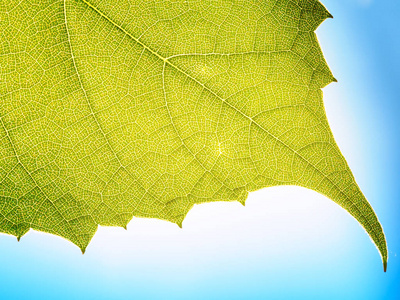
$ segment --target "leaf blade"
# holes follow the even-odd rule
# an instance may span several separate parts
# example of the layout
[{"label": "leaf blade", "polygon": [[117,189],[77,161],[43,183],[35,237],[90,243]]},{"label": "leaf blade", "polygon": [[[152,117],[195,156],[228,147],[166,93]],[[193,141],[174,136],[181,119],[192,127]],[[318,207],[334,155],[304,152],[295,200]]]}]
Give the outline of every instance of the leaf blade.
[{"label": "leaf blade", "polygon": [[[108,1],[66,0],[42,6],[28,27],[29,45],[23,35],[17,36],[28,49],[29,57],[17,57],[5,47],[6,65],[13,65],[19,59],[36,72],[25,80],[6,79],[12,87],[0,87],[3,103],[3,141],[8,136],[10,145],[1,144],[9,159],[15,157],[13,163],[2,161],[6,181],[11,177],[11,186],[22,186],[26,190],[20,193],[6,192],[3,201],[13,215],[11,223],[3,222],[2,231],[21,236],[29,227],[57,234],[73,241],[84,251],[99,225],[125,226],[133,216],[152,217],[169,220],[181,226],[184,217],[194,204],[215,200],[244,201],[250,191],[273,185],[294,184],[313,189],[327,196],[343,207],[361,223],[379,249],[385,266],[387,261],[386,243],[381,226],[373,210],[359,189],[347,164],[335,143],[325,116],[320,88],[335,80],[324,59],[314,32],[321,22],[331,16],[318,1],[281,1],[247,2],[248,6],[227,2],[214,6],[212,1],[184,2],[169,6],[161,1],[156,8],[133,1],[118,2],[128,9],[107,5]],[[30,180],[24,177],[21,182],[10,176],[16,168],[25,169]],[[12,106],[12,97],[19,97],[26,112],[18,114]],[[42,80],[40,73],[51,83],[56,83],[57,89]],[[29,96],[21,93],[23,85],[28,86]],[[27,133],[34,137],[34,142],[25,142]],[[22,2],[24,9],[33,10],[29,3]],[[44,58],[44,51],[50,51],[51,60]],[[49,15],[54,20],[50,27],[46,21]],[[25,19],[19,18],[22,33]],[[13,146],[20,154],[9,152]]]}]

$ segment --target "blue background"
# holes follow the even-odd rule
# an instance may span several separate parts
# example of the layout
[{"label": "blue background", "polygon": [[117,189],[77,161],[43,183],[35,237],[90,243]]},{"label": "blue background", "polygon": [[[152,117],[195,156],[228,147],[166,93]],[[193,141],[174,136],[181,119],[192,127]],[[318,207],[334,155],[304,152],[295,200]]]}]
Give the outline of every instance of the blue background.
[{"label": "blue background", "polygon": [[375,210],[385,230],[389,251],[388,271],[384,274],[377,250],[360,226],[346,212],[331,201],[311,191],[294,187],[270,188],[251,194],[245,208],[236,203],[215,203],[198,206],[190,212],[180,230],[176,225],[157,220],[135,219],[129,224],[127,232],[120,228],[100,228],[84,256],[77,247],[61,238],[31,231],[18,242],[15,237],[0,235],[0,299],[258,299],[400,299],[400,184],[399,125],[400,93],[400,2],[393,0],[324,0],[323,2],[335,18],[324,22],[316,32],[327,60],[338,82],[324,88],[324,100],[329,121],[340,148],[348,161],[361,188]]}]

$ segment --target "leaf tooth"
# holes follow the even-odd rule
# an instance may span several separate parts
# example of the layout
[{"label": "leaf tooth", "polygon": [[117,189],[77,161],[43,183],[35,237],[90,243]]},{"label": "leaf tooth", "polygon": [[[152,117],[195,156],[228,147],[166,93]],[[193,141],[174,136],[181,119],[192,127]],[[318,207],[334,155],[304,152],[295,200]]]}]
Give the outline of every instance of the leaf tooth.
[{"label": "leaf tooth", "polygon": [[248,195],[249,192],[247,190],[243,190],[239,196],[237,200],[240,203],[244,206],[245,206],[245,203],[247,199]]}]

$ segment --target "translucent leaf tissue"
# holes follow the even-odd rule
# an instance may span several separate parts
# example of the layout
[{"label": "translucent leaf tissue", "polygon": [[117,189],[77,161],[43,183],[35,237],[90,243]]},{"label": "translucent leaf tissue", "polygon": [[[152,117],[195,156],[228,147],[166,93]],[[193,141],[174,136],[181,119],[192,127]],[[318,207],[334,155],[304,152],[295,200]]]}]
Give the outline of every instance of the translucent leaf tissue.
[{"label": "translucent leaf tissue", "polygon": [[276,185],[296,185],[314,190],[328,197],[349,212],[364,228],[378,248],[386,271],[387,249],[383,230],[373,210],[360,190],[331,133],[324,110],[321,88],[335,80],[326,64],[314,31],[331,14],[316,0],[253,0],[237,1],[207,0],[167,1],[55,0],[9,1],[0,2],[0,231],[21,238],[30,228],[61,236],[73,242],[84,251],[100,225],[125,227],[133,217],[159,218],[182,225],[184,217],[195,204],[213,201],[239,201],[244,204],[249,192]]}]

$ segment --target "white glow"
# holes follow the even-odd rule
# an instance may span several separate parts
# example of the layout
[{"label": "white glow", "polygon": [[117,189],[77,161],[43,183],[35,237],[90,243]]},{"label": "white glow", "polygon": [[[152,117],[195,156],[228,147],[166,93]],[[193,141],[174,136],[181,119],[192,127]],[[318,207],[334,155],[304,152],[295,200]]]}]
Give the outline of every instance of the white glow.
[{"label": "white glow", "polygon": [[113,267],[131,262],[135,264],[146,264],[150,262],[169,266],[183,265],[198,265],[199,260],[210,260],[220,263],[231,261],[238,257],[246,256],[255,260],[272,256],[273,263],[282,257],[301,254],[323,252],[335,244],[340,244],[345,235],[345,224],[351,217],[337,205],[323,196],[305,188],[284,186],[280,187],[267,188],[250,194],[245,207],[237,202],[217,202],[199,205],[195,206],[189,213],[183,223],[182,230],[175,224],[153,219],[133,219],[128,226],[128,231],[120,228],[100,227],[84,255],[95,256],[98,261],[108,266]]}]

